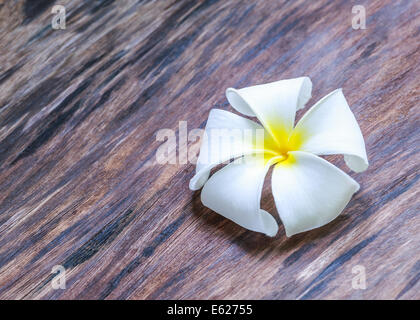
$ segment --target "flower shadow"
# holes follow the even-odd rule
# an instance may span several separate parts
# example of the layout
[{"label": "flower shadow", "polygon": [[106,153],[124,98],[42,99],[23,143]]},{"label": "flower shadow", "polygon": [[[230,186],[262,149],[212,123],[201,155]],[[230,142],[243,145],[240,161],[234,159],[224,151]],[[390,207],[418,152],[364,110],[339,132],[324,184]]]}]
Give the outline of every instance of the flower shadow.
[{"label": "flower shadow", "polygon": [[[263,234],[248,230],[227,219],[201,204],[200,196],[200,190],[194,192],[192,202],[192,212],[201,221],[200,226],[210,233],[218,234],[225,239],[245,252],[261,260],[275,256],[288,256],[301,248],[304,251],[315,246],[317,241],[330,237],[336,237],[338,232],[349,222],[350,216],[345,212],[334,220],[326,225],[316,229],[295,235],[291,237],[286,237],[285,231],[276,211],[275,206],[271,208],[266,208],[275,218],[279,224],[279,230],[275,237],[269,237]],[[351,205],[348,211],[353,211]],[[328,245],[329,241],[324,245]]]}]

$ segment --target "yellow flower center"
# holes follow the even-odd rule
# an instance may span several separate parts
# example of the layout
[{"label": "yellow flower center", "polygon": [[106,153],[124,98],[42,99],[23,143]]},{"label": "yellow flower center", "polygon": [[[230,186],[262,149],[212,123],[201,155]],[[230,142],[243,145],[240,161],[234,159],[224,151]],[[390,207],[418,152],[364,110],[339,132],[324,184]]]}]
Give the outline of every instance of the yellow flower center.
[{"label": "yellow flower center", "polygon": [[278,129],[274,130],[270,130],[264,137],[264,148],[267,152],[265,157],[267,161],[272,161],[275,163],[282,163],[282,165],[292,164],[294,161],[294,159],[290,153],[290,151],[297,151],[301,146],[303,141],[303,137],[301,133],[295,130],[290,131],[283,129]]}]

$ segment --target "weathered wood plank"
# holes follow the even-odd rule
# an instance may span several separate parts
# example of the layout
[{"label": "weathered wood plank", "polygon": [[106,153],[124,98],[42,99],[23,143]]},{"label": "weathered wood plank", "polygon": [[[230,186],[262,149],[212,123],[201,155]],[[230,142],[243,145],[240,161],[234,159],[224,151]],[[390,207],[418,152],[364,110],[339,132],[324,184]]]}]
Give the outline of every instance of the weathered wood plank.
[{"label": "weathered wood plank", "polygon": [[[0,298],[7,299],[177,299],[184,298],[315,299],[322,298],[419,299],[419,158],[419,6],[417,1],[364,1],[367,15],[367,30],[355,30],[351,27],[352,3],[348,1],[111,1],[59,1],[67,9],[67,29],[58,31],[51,28],[51,9],[56,1],[0,1]],[[189,130],[204,126],[210,108],[231,109],[224,96],[224,88],[248,86],[303,75],[310,76],[315,86],[310,105],[335,88],[342,87],[363,132],[371,165],[366,173],[351,174],[362,186],[340,217],[322,228],[287,238],[282,228],[274,239],[247,231],[202,206],[198,192],[189,192],[188,183],[194,172],[194,164],[158,165],[155,161],[156,150],[162,142],[156,141],[156,132],[164,127],[178,131],[179,121],[187,121]],[[357,265],[365,266],[367,275],[367,290],[352,289],[352,268]],[[66,290],[53,290],[51,268],[57,264],[66,267]],[[276,215],[268,181],[262,203],[263,208]],[[335,156],[327,158],[346,171],[342,159]],[[188,148],[197,147],[197,143],[189,141]]]}]

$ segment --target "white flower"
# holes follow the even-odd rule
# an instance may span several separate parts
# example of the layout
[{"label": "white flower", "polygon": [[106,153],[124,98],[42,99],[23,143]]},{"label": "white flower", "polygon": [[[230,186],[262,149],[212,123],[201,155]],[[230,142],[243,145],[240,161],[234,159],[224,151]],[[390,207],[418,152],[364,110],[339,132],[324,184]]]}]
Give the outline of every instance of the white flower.
[{"label": "white flower", "polygon": [[[358,183],[340,169],[318,156],[322,155],[343,154],[347,166],[355,172],[367,170],[368,164],[364,140],[357,122],[346,101],[341,89],[337,89],[320,100],[294,125],[296,110],[302,108],[311,96],[312,84],[308,77],[301,77],[236,90],[232,88],[226,89],[226,96],[233,108],[247,116],[256,116],[263,126],[252,121],[229,112],[217,109],[211,110],[197,162],[196,173],[190,182],[190,190],[197,190],[204,186],[201,195],[202,204],[248,229],[274,236],[278,230],[278,225],[272,215],[260,208],[261,193],[266,174],[270,166],[275,165],[272,175],[272,190],[277,210],[284,225],[287,237],[322,226],[336,218],[343,210],[359,187]],[[226,131],[216,129],[248,131],[264,130],[263,145],[251,139],[242,143],[235,143],[228,148],[216,143],[217,138],[226,135]],[[217,165],[227,161],[232,158],[237,158],[218,171],[209,178],[210,172]]]}]

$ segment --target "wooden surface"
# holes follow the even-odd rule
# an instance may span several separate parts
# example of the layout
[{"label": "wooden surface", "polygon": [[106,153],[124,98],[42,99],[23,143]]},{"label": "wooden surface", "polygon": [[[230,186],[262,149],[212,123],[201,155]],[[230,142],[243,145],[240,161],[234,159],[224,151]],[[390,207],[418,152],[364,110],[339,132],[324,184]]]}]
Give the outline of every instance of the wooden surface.
[{"label": "wooden surface", "polygon": [[[59,1],[67,10],[67,30],[52,30],[51,25],[53,1],[3,1],[0,7],[0,299],[243,299],[360,299],[420,299],[420,258],[419,183],[419,70],[420,10],[418,1],[207,1]],[[370,166],[365,173],[355,174],[347,170],[341,156],[327,158],[359,181],[361,187],[341,216],[323,228],[286,238],[282,225],[275,239],[247,231],[201,205],[199,192],[190,192],[188,183],[194,172],[194,164],[161,165],[155,164],[156,150],[163,143],[156,140],[156,132],[164,127],[178,131],[178,121],[187,121],[189,130],[204,127],[210,108],[232,110],[223,95],[226,87],[242,87],[303,75],[311,76],[314,86],[312,104],[335,88],[342,87],[365,137]],[[351,26],[353,4],[364,4],[367,16],[366,30],[354,30]],[[367,290],[352,289],[353,269],[357,264],[366,268]],[[65,290],[51,288],[54,265],[65,266],[67,281]],[[277,216],[267,181],[261,206]],[[196,148],[194,140],[187,147]]]}]

